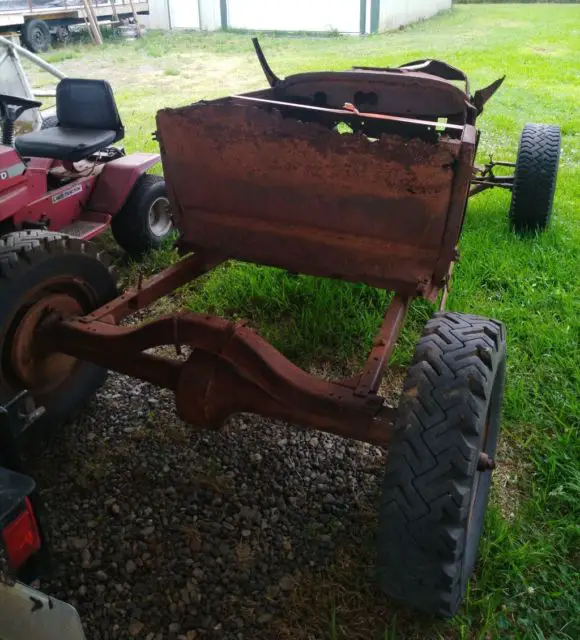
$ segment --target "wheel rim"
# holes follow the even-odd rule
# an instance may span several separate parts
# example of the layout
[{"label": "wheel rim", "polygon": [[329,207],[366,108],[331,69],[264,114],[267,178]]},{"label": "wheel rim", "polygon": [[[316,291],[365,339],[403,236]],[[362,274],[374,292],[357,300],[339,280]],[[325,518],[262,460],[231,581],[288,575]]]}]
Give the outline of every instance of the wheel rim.
[{"label": "wheel rim", "polygon": [[63,277],[55,277],[26,293],[12,316],[0,347],[0,385],[16,392],[26,388],[40,404],[50,405],[52,399],[70,379],[74,378],[78,368],[82,363],[73,357],[54,351],[49,341],[43,339],[43,331],[53,323],[63,319],[82,315],[92,308],[95,294],[86,282]]},{"label": "wheel rim", "polygon": [[[483,527],[491,482],[492,468],[482,469],[475,468],[470,507],[467,522],[465,542],[465,552],[463,557],[462,576],[463,585],[462,592],[473,571],[477,555],[480,537]],[[478,464],[484,454],[490,460],[495,458],[499,427],[504,374],[504,364],[497,372],[492,389],[481,440]]]},{"label": "wheel rim", "polygon": [[41,48],[45,46],[46,40],[43,31],[39,28],[35,28],[31,34],[31,38],[36,48]]},{"label": "wheel rim", "polygon": [[149,228],[152,234],[157,238],[161,238],[167,235],[171,230],[173,225],[170,211],[170,207],[168,199],[164,197],[159,197],[151,204],[148,215]]}]

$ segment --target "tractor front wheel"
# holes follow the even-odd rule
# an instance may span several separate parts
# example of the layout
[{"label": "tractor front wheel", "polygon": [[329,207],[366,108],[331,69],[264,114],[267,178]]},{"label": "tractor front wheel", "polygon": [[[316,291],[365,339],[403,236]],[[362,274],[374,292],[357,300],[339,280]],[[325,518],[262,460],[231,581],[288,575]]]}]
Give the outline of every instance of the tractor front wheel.
[{"label": "tractor front wheel", "polygon": [[45,407],[45,413],[34,425],[33,429],[59,425],[77,412],[104,381],[105,372],[102,368],[61,353],[47,351],[39,341],[42,329],[55,320],[87,314],[117,296],[116,283],[106,254],[89,243],[55,233],[37,230],[12,232],[0,238],[0,405],[4,404],[26,388],[37,405]]},{"label": "tractor front wheel", "polygon": [[475,563],[488,497],[499,429],[504,380],[506,343],[503,325],[492,320],[458,313],[437,313],[427,324],[409,369],[398,411],[392,444],[389,450],[381,503],[378,543],[378,578],[384,591],[402,602],[429,613],[450,617],[458,610]]},{"label": "tractor front wheel", "polygon": [[162,177],[147,174],[142,176],[135,186],[128,200],[121,210],[113,218],[111,225],[112,231],[116,241],[130,256],[136,259],[151,250],[159,249],[171,234],[173,230],[173,224],[165,182]]}]

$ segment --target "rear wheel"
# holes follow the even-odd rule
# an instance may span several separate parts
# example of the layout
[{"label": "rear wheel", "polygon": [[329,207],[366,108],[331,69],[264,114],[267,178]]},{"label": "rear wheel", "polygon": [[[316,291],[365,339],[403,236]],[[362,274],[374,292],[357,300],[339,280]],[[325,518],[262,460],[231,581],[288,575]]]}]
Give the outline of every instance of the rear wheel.
[{"label": "rear wheel", "polygon": [[520,140],[515,170],[511,204],[509,216],[512,227],[518,233],[541,231],[547,227],[552,211],[560,156],[561,134],[559,127],[551,125],[528,124],[524,127]]},{"label": "rear wheel", "polygon": [[49,49],[51,42],[51,36],[49,28],[45,21],[36,19],[27,20],[22,27],[21,34],[21,38],[23,43],[28,49],[34,53],[40,53],[45,52]]},{"label": "rear wheel", "polygon": [[492,320],[458,313],[437,313],[427,324],[407,376],[395,426],[395,432],[388,456],[381,503],[378,545],[378,573],[381,586],[390,595],[423,611],[448,617],[454,615],[460,605],[474,566],[486,508],[499,429],[504,380],[506,343],[503,325]]},{"label": "rear wheel", "polygon": [[114,216],[111,226],[114,237],[120,246],[130,255],[134,258],[138,258],[148,251],[160,248],[173,231],[173,224],[165,182],[162,177],[147,174],[142,176],[135,186],[128,200],[119,213]]},{"label": "rear wheel", "polygon": [[4,404],[22,390],[27,388],[37,405],[45,406],[46,412],[35,424],[35,428],[57,425],[72,416],[104,381],[105,371],[101,368],[60,353],[47,353],[39,347],[38,339],[39,329],[55,319],[84,315],[116,297],[116,284],[106,254],[88,243],[51,232],[33,230],[10,233],[0,239],[0,404]]}]

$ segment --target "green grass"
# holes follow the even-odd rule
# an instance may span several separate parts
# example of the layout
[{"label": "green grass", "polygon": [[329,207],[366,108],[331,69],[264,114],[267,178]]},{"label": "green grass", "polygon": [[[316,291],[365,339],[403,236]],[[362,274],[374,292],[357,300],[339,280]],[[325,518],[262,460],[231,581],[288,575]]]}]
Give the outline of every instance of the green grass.
[{"label": "green grass", "polygon": [[81,57],[83,55],[83,51],[78,48],[66,47],[68,48],[59,48],[52,50],[45,54],[44,59],[51,64],[56,66],[65,61],[70,60]]},{"label": "green grass", "polygon": [[[506,83],[488,105],[481,121],[480,158],[513,159],[522,127],[527,122],[557,123],[563,130],[563,148],[553,222],[548,232],[538,237],[519,239],[508,231],[509,193],[484,193],[470,202],[449,304],[450,309],[491,316],[506,322],[508,333],[508,374],[503,419],[504,464],[517,469],[518,482],[509,489],[520,497],[513,519],[507,517],[499,491],[494,491],[475,579],[462,612],[452,621],[444,623],[401,615],[393,620],[393,611],[366,600],[369,633],[357,636],[345,601],[357,588],[353,579],[344,579],[340,593],[334,591],[320,623],[328,636],[338,638],[421,637],[571,639],[580,638],[580,458],[579,447],[580,287],[580,216],[579,123],[580,11],[577,5],[459,6],[453,12],[396,33],[362,38],[262,37],[261,42],[272,67],[280,76],[311,69],[397,64],[424,57],[439,57],[467,71],[475,89],[507,73]],[[189,308],[249,319],[270,340],[301,365],[318,361],[355,365],[368,348],[388,295],[362,286],[290,275],[278,270],[236,263],[217,271],[183,293]],[[126,141],[129,150],[156,150],[151,137],[156,109],[264,86],[264,82],[247,35],[224,33],[151,34],[135,43],[111,42],[101,51],[86,47],[81,58],[61,58],[64,71],[111,76],[128,133]],[[407,363],[419,332],[432,311],[432,306],[417,300],[393,358],[396,364]],[[146,267],[157,269],[175,258],[170,250],[153,257]],[[335,596],[342,598],[342,606],[333,606]],[[302,622],[314,631],[313,619]]]}]

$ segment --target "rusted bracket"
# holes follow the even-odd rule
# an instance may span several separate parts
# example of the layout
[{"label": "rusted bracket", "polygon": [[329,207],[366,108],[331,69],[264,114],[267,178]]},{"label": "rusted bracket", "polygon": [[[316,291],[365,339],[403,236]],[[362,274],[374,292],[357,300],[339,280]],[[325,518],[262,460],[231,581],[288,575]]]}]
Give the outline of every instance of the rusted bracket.
[{"label": "rusted bracket", "polygon": [[185,258],[143,282],[140,277],[137,288],[128,288],[122,295],[84,317],[79,322],[87,323],[98,321],[114,324],[138,310],[146,307],[158,299],[170,293],[194,279],[206,273],[225,260],[223,256],[201,252]]},{"label": "rusted bracket", "polygon": [[484,106],[487,102],[497,91],[501,87],[506,77],[504,74],[504,76],[496,80],[486,87],[482,89],[476,91],[474,95],[472,100],[477,110],[477,115],[480,115],[483,111]]},{"label": "rusted bracket", "polygon": [[449,293],[451,289],[451,280],[454,267],[455,263],[453,261],[449,267],[449,268],[442,291],[442,293],[439,305],[439,312],[445,311],[448,297]]},{"label": "rusted bracket", "polygon": [[495,188],[501,188],[509,190],[513,190],[514,179],[514,175],[508,176],[496,176],[493,169],[497,166],[515,168],[515,163],[500,161],[495,161],[491,160],[488,164],[474,168],[474,175],[471,181],[469,195],[470,197],[488,189]]},{"label": "rusted bracket", "polygon": [[275,74],[272,70],[267,61],[260,45],[257,37],[253,37],[252,41],[254,48],[262,69],[269,84],[272,88],[279,84],[280,80]]},{"label": "rusted bracket", "polygon": [[474,179],[471,184],[471,187],[469,193],[469,197],[476,195],[486,190],[494,188],[500,188],[509,190],[513,190],[513,178],[510,180],[488,180]]},{"label": "rusted bracket", "polygon": [[373,346],[355,390],[355,395],[362,397],[377,393],[384,372],[405,319],[411,298],[397,295],[393,299],[386,313],[380,329],[373,342]]}]

